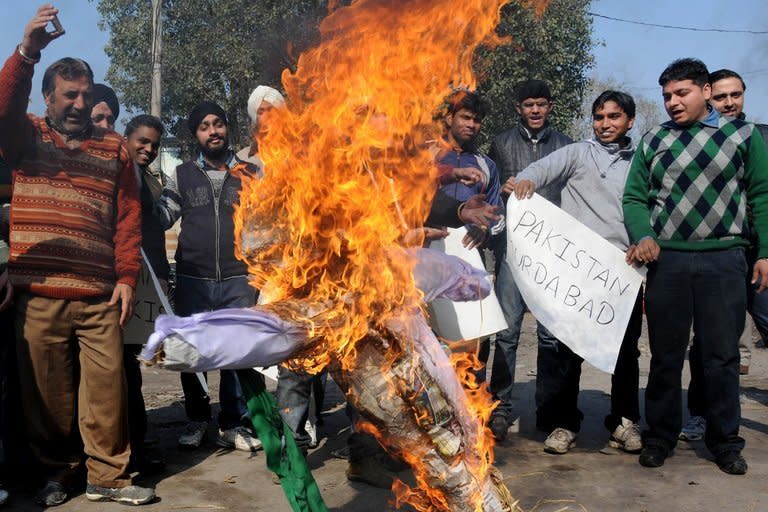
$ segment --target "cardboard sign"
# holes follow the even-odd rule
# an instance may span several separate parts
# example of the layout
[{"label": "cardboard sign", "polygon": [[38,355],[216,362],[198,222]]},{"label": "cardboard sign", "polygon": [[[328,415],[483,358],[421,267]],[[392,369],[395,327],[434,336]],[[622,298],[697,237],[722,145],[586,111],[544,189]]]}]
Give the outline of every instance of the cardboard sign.
[{"label": "cardboard sign", "polygon": [[133,315],[124,329],[123,335],[125,344],[144,344],[154,330],[155,319],[161,314],[173,314],[167,299],[161,289],[159,283],[142,250],[142,265],[135,292],[134,307]]},{"label": "cardboard sign", "polygon": [[610,373],[614,370],[620,347],[645,273],[626,264],[623,252],[565,212],[535,193],[531,199],[518,200],[512,195],[507,204],[507,254],[505,263],[510,266],[516,283],[528,307],[535,317],[569,348],[599,369]]},{"label": "cardboard sign", "polygon": [[[495,293],[492,289],[490,295],[483,300],[468,302],[455,302],[445,299],[438,299],[430,302],[432,326],[440,337],[450,341],[469,340],[475,339],[493,334],[507,328],[507,324]],[[444,239],[432,242],[430,248],[458,257],[475,267],[481,269],[485,268],[480,255],[477,249],[466,249],[461,242],[467,231],[465,227],[455,229],[449,228],[449,236]]]}]

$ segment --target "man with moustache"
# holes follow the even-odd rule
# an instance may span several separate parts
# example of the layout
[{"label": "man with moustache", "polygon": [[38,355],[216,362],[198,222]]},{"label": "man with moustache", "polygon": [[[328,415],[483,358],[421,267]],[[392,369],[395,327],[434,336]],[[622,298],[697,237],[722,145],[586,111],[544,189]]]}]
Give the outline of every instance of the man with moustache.
[{"label": "man with moustache", "polygon": [[[181,226],[176,254],[176,272],[175,313],[181,316],[232,307],[249,307],[255,304],[256,290],[249,285],[246,265],[235,258],[233,213],[241,188],[240,178],[229,171],[239,162],[229,145],[226,113],[218,104],[205,100],[193,108],[188,119],[189,129],[198,142],[199,151],[195,159],[179,165],[167,181],[157,208],[164,230],[169,228],[180,218]],[[254,452],[262,447],[260,442],[245,425],[247,410],[235,370],[221,370],[219,428],[216,443],[223,447]],[[210,398],[195,374],[181,373],[181,380],[185,398],[185,409],[190,421],[177,442],[181,448],[193,449],[199,447],[205,436],[211,416]],[[258,168],[245,162],[239,169],[258,175]]]},{"label": "man with moustache", "polygon": [[[533,162],[571,143],[571,139],[553,128],[547,120],[555,105],[547,83],[540,80],[527,80],[518,85],[515,92],[516,99],[515,108],[520,117],[518,124],[496,136],[488,154],[498,167],[500,175],[500,183],[508,188],[514,184],[516,175]],[[512,276],[511,268],[506,263],[506,235],[497,237],[495,245],[496,273],[495,290],[509,328],[496,334],[496,350],[492,367],[490,388],[498,404],[491,417],[490,428],[495,438],[500,441],[506,438],[508,427],[515,418],[512,393],[515,377],[516,355],[522,323],[526,306]],[[537,190],[539,194],[559,206],[561,185],[556,183]],[[556,339],[542,324],[537,324],[537,335],[540,346],[544,344],[554,347],[557,343]],[[507,196],[502,191],[502,197],[505,201]]]},{"label": "man with moustache", "polygon": [[[705,417],[707,405],[702,388],[702,366],[699,360],[698,346],[695,335],[689,354],[691,377],[687,397],[689,418],[680,432],[680,439],[686,441],[698,441],[703,439],[706,427]],[[746,86],[741,76],[731,69],[720,69],[709,74],[709,83],[712,89],[710,104],[722,115],[745,120],[744,106]],[[768,294],[756,294],[754,286],[748,284],[748,310],[764,342],[768,342]],[[740,343],[740,374],[749,373],[749,347],[744,343]],[[755,123],[764,140],[768,137],[768,125]],[[750,267],[755,263],[754,242],[747,254]],[[751,332],[748,332],[747,339],[751,339]]]},{"label": "man with moustache", "polygon": [[26,435],[32,452],[41,467],[40,473],[47,482],[35,498],[43,506],[56,506],[66,501],[85,452],[87,475],[86,497],[93,501],[110,500],[137,506],[155,499],[153,489],[134,486],[127,470],[130,454],[126,415],[127,401],[122,359],[122,328],[131,316],[136,282],[140,267],[140,211],[136,180],[122,137],[113,132],[94,127],[91,121],[93,74],[87,63],[76,58],[62,58],[46,69],[41,86],[47,113],[43,119],[25,113],[35,64],[40,60],[41,50],[63,33],[45,30],[58,11],[50,5],[42,5],[27,25],[23,38],[0,72],[0,148],[4,160],[14,169],[11,209],[9,276],[18,294],[16,304],[16,334],[18,367]]}]

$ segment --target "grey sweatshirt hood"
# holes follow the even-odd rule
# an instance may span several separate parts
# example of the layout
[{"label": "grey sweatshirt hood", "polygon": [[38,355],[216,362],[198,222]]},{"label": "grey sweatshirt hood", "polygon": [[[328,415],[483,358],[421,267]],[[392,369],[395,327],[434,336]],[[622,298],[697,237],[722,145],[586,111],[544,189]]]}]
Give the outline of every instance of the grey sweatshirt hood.
[{"label": "grey sweatshirt hood", "polygon": [[570,214],[621,250],[626,250],[629,245],[629,238],[623,220],[622,199],[624,186],[635,147],[630,140],[626,148],[621,148],[618,143],[605,145],[593,138],[566,146],[531,164],[517,176],[518,180],[527,179],[533,181],[537,189],[555,183],[560,183],[563,187],[561,195],[561,208]]}]

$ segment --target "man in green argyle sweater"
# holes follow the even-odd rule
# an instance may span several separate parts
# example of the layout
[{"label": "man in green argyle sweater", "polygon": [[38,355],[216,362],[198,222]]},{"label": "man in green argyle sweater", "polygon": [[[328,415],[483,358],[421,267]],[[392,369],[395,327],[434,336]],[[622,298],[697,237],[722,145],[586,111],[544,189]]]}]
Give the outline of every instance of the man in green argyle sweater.
[{"label": "man in green argyle sweater", "polygon": [[692,323],[700,341],[705,396],[708,405],[705,441],[720,469],[729,474],[745,474],[748,466],[741,454],[745,441],[738,435],[740,421],[738,340],[745,321],[747,273],[745,249],[748,245],[747,204],[752,210],[754,228],[757,233],[760,259],[755,263],[751,282],[759,284],[759,292],[768,286],[768,178],[768,155],[764,142],[754,125],[738,119],[722,117],[707,104],[711,94],[706,65],[695,59],[679,59],[668,66],[659,78],[666,110],[671,120],[648,131],[638,146],[628,176],[623,199],[625,222],[634,245],[627,253],[627,260],[647,265],[646,309],[652,358],[646,393],[646,417],[649,428],[644,434],[644,448],[639,458],[640,465],[660,468],[675,447],[682,422],[681,376]]}]

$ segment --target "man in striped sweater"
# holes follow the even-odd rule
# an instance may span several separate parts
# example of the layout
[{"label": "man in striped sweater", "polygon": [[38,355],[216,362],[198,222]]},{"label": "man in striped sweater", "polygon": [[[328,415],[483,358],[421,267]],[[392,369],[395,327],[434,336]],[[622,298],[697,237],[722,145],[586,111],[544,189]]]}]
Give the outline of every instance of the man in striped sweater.
[{"label": "man in striped sweater", "polygon": [[623,199],[625,222],[635,247],[629,248],[627,260],[647,264],[646,310],[652,359],[646,392],[646,415],[649,428],[644,434],[644,447],[638,461],[645,467],[661,467],[676,444],[682,421],[681,374],[692,324],[696,333],[703,367],[703,389],[707,404],[705,442],[721,470],[730,474],[745,474],[748,466],[741,454],[745,441],[738,435],[740,422],[738,341],[745,322],[748,232],[747,205],[751,208],[753,225],[757,235],[758,259],[754,265],[752,283],[759,283],[758,293],[768,286],[768,156],[764,141],[753,124],[734,118],[722,117],[707,103],[711,96],[708,69],[697,59],[681,59],[670,64],[659,77],[665,106],[671,120],[648,131],[638,146],[629,171]]},{"label": "man in striped sweater", "polygon": [[136,505],[153,500],[154,490],[133,486],[127,470],[130,453],[126,414],[126,384],[122,361],[122,326],[130,318],[140,263],[140,210],[136,178],[120,134],[91,125],[93,75],[87,62],[67,57],[52,64],[44,73],[42,89],[47,111],[44,119],[25,114],[34,67],[42,49],[64,32],[46,32],[58,10],[49,5],[41,6],[26,27],[23,39],[0,71],[0,148],[3,158],[14,168],[11,210],[9,275],[17,294],[16,332],[18,364],[26,433],[46,482],[36,499],[43,507],[64,503],[85,450],[88,483],[85,494],[89,500],[110,500]]}]

